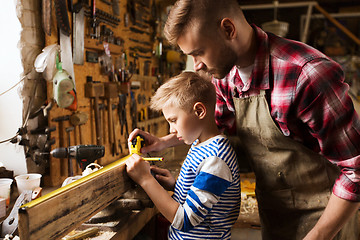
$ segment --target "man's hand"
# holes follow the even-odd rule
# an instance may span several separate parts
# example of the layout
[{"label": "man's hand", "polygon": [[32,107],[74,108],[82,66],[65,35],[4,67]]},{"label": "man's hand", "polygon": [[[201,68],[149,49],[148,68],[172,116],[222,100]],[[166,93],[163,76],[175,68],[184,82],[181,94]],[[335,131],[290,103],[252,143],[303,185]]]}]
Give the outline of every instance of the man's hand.
[{"label": "man's hand", "polygon": [[155,174],[155,177],[162,187],[168,191],[174,191],[175,185],[175,179],[171,174],[169,170],[160,168],[154,165],[150,166],[151,171]]},{"label": "man's hand", "polygon": [[150,166],[149,162],[143,160],[140,156],[136,154],[132,154],[126,161],[126,170],[130,178],[131,178],[137,183],[138,183],[141,187],[143,183],[149,179],[153,178],[150,171]]}]

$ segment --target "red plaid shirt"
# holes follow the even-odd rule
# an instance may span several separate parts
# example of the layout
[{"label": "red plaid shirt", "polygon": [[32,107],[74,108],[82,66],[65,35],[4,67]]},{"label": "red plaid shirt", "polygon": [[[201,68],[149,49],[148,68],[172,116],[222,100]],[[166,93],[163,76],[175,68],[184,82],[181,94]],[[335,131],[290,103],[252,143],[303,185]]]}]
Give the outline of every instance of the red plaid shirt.
[{"label": "red plaid shirt", "polygon": [[224,79],[213,79],[217,91],[216,120],[219,127],[231,134],[235,134],[235,111],[232,96],[243,97],[258,94],[260,90],[267,90],[269,97],[267,98],[272,118],[284,134],[300,142],[314,151],[322,154],[330,161],[340,167],[342,173],[336,181],[332,192],[341,198],[353,201],[360,201],[360,120],[354,109],[352,101],[347,92],[349,87],[344,81],[344,75],[340,65],[315,49],[302,43],[282,38],[266,33],[257,27],[253,25],[258,43],[258,48],[253,70],[248,83],[242,81],[239,76],[238,70],[235,66]]}]

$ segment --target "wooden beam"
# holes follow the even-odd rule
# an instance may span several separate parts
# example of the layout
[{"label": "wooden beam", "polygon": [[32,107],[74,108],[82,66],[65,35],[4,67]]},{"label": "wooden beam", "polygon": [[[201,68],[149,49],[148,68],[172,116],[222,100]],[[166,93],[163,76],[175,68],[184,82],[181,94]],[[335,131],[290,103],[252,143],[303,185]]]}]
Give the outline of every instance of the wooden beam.
[{"label": "wooden beam", "polygon": [[79,226],[84,222],[119,198],[125,192],[130,189],[131,184],[125,170],[125,161],[128,156],[112,163],[97,171],[61,188],[60,188],[22,206],[19,211],[19,235],[22,240],[55,239],[59,239],[71,231]]},{"label": "wooden beam", "polygon": [[360,39],[356,36],[344,26],[338,21],[328,13],[328,12],[318,5],[315,5],[315,8],[321,13],[332,23],[345,34],[357,44],[360,45]]}]

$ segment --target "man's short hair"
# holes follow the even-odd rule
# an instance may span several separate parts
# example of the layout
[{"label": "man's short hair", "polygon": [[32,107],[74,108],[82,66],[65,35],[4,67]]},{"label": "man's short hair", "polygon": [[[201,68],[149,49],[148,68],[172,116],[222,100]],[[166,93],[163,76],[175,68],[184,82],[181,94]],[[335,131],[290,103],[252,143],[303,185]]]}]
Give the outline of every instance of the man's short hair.
[{"label": "man's short hair", "polygon": [[210,78],[208,79],[194,72],[186,71],[176,76],[171,78],[158,88],[155,94],[151,99],[151,108],[155,110],[160,111],[165,107],[171,106],[180,108],[185,111],[190,112],[196,102],[201,102],[210,110],[215,110],[216,96],[215,88]]},{"label": "man's short hair", "polygon": [[237,0],[177,0],[171,9],[166,22],[164,29],[164,34],[166,38],[171,44],[176,45],[178,39],[183,33],[187,27],[191,27],[195,25],[198,26],[200,31],[205,30],[210,30],[224,18],[227,17],[232,17],[238,15],[243,15]]}]

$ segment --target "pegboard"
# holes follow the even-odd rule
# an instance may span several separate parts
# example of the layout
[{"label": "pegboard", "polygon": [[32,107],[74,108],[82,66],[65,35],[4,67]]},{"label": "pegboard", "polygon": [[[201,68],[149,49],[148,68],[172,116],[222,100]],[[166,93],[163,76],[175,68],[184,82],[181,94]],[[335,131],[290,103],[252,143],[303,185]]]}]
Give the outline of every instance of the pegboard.
[{"label": "pegboard", "polygon": [[[86,58],[86,51],[99,56],[104,53],[104,41],[89,37],[89,25],[90,19],[89,14],[85,15],[84,65],[74,65],[74,71],[77,99],[77,111],[84,113],[88,116],[87,122],[79,126],[73,126],[68,119],[60,123],[52,121],[62,116],[70,116],[76,112],[61,108],[55,103],[48,114],[48,126],[56,126],[56,131],[51,133],[51,137],[55,137],[56,143],[50,148],[66,147],[81,144],[97,144],[94,107],[94,99],[87,97],[85,93],[85,85],[90,76],[92,80],[102,84],[112,82],[117,86],[118,94],[126,94],[126,117],[129,134],[136,126],[158,136],[162,136],[168,133],[168,125],[165,120],[160,114],[152,112],[149,108],[149,101],[159,83],[159,58],[154,56],[153,51],[156,45],[154,37],[151,33],[151,27],[149,23],[151,19],[152,1],[131,1],[136,12],[129,13],[129,5],[127,1],[118,1],[120,13],[116,18],[121,21],[116,25],[107,23],[106,27],[112,31],[114,37],[119,37],[120,45],[109,43],[109,48],[114,66],[117,58],[126,53],[129,66],[132,61],[132,71],[128,75],[129,82],[116,82],[107,75],[103,74],[99,62],[88,62]],[[112,112],[114,123],[116,145],[119,149],[118,153],[113,153],[109,135],[109,124],[107,107],[108,101],[104,98],[99,98],[100,108],[100,118],[102,133],[102,143],[105,147],[105,156],[97,162],[102,165],[106,165],[128,154],[126,129],[124,125],[122,130],[118,113],[124,109],[118,107],[121,98],[113,97],[110,103],[115,106]],[[69,164],[68,159],[58,159],[50,157],[49,161],[48,174],[44,176],[44,186],[59,186],[69,175]],[[55,10],[51,11],[51,35],[45,35],[45,46],[60,43],[56,19]],[[96,0],[96,9],[113,16],[113,10],[108,1]],[[53,101],[53,83],[48,82],[47,91],[48,101]],[[73,168],[74,176],[82,173],[75,160],[71,160]],[[142,18],[141,26],[147,28],[142,28],[137,24],[133,24],[131,14]],[[70,23],[74,20],[72,13],[68,12]],[[134,28],[146,33],[134,32]],[[71,130],[71,126],[75,128],[68,133],[64,129]],[[136,103],[136,113],[132,111]],[[92,9],[89,5],[87,13]]]}]

